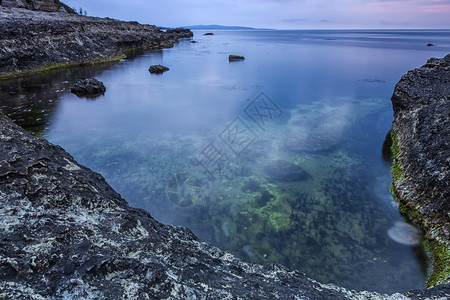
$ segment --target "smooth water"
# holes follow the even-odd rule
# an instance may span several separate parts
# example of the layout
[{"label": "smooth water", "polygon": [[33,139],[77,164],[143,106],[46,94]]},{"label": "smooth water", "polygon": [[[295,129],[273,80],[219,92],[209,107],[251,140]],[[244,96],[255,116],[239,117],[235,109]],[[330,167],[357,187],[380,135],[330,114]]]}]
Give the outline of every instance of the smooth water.
[{"label": "smooth water", "polygon": [[[214,36],[203,36],[203,32],[195,32],[196,44],[184,39],[172,49],[147,52],[114,64],[83,68],[74,68],[45,75],[0,83],[0,108],[22,126],[64,148],[79,162],[102,174],[117,191],[134,206],[146,209],[160,222],[188,227],[202,240],[229,251],[245,260],[260,263],[277,262],[325,283],[332,282],[351,289],[376,291],[388,293],[423,287],[426,275],[426,259],[416,231],[405,225],[390,194],[390,162],[382,157],[382,146],[392,122],[391,97],[395,84],[406,71],[421,65],[430,57],[442,57],[450,51],[450,31],[216,31]],[[105,82],[107,93],[95,100],[79,98],[70,93],[70,87],[77,78],[93,76]],[[150,75],[148,69],[151,64],[164,64],[171,69],[162,75]],[[245,55],[245,61],[228,62],[228,54]]]}]

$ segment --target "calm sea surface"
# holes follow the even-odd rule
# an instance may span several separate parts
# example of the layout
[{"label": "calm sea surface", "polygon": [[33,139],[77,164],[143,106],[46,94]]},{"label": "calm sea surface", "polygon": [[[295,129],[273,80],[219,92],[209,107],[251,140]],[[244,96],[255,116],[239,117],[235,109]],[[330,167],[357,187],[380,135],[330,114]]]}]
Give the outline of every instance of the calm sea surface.
[{"label": "calm sea surface", "polygon": [[[100,173],[133,206],[146,209],[160,222],[188,227],[202,240],[229,251],[247,261],[262,263],[280,263],[325,283],[335,283],[351,289],[394,292],[423,287],[427,270],[425,255],[416,231],[405,224],[389,192],[391,179],[388,152],[383,156],[382,148],[393,118],[390,97],[396,83],[405,72],[423,64],[429,57],[441,57],[450,52],[450,31],[216,31],[214,36],[204,36],[200,30],[193,39],[184,39],[172,49],[147,52],[123,60],[119,63],[85,68],[74,68],[45,75],[0,83],[0,106],[16,123],[66,149],[79,162]],[[106,84],[106,95],[94,99],[79,98],[70,93],[70,87],[78,78],[94,76]],[[171,69],[162,75],[151,75],[147,69],[154,64],[163,64]],[[244,55],[245,61],[228,62],[228,54]]]}]

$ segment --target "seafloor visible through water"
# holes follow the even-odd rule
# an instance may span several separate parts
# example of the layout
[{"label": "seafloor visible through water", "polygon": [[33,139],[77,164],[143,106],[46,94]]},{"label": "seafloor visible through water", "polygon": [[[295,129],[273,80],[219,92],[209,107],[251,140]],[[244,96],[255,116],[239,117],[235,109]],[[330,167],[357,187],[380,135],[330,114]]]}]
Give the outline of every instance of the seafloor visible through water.
[{"label": "seafloor visible through water", "polygon": [[[427,268],[419,232],[402,218],[389,191],[391,180],[389,154],[381,150],[393,118],[390,99],[395,84],[406,71],[424,64],[430,56],[443,57],[450,49],[449,31],[217,31],[214,36],[204,36],[198,31],[193,39],[198,43],[184,40],[171,49],[141,53],[115,64],[71,69],[0,83],[0,109],[25,129],[64,147],[79,162],[102,174],[117,191],[134,206],[146,209],[160,222],[188,227],[200,238],[251,262],[282,264],[292,269],[297,269],[324,283],[335,283],[351,289],[391,293],[424,286]],[[107,86],[106,94],[94,100],[79,98],[70,93],[70,86],[79,78],[94,76]],[[164,64],[171,69],[162,75],[150,75],[147,68],[154,64]],[[228,62],[228,54],[245,55],[245,61]]]}]

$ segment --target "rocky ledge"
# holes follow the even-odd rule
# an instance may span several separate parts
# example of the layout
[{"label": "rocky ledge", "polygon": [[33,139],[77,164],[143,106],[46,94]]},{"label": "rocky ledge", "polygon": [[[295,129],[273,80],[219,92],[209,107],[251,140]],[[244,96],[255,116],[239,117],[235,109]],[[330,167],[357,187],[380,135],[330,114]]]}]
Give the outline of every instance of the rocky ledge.
[{"label": "rocky ledge", "polygon": [[107,184],[102,176],[79,164],[61,148],[29,134],[0,114],[0,242],[0,299],[236,299],[438,299],[450,297],[450,284],[443,285],[422,291],[413,291],[388,296],[375,293],[349,291],[333,285],[325,285],[308,278],[298,271],[291,271],[279,265],[257,265],[243,262],[230,254],[198,240],[188,229],[160,224],[144,210],[132,208]]},{"label": "rocky ledge", "polygon": [[58,12],[46,12],[15,8],[7,8],[0,6],[0,78],[38,71],[44,71],[50,68],[69,65],[86,64],[116,59],[120,57],[125,50],[137,48],[147,49],[172,47],[181,38],[193,36],[192,32],[186,29],[169,30],[165,32],[152,25],[142,25],[136,22],[125,22],[107,18],[96,18]]},{"label": "rocky ledge", "polygon": [[432,58],[425,65],[404,75],[396,86],[392,99],[394,114],[394,120],[392,133],[394,155],[393,180],[393,190],[396,197],[399,201],[401,210],[422,228],[426,234],[426,246],[433,256],[434,264],[434,271],[428,284],[433,285],[450,281],[450,54],[441,59]]}]

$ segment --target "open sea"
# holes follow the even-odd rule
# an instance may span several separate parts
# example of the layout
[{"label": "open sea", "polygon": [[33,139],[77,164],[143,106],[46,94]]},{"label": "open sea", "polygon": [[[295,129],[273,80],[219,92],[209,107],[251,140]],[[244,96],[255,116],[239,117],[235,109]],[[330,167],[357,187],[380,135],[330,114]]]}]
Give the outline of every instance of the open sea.
[{"label": "open sea", "polygon": [[[298,270],[323,283],[334,283],[350,289],[390,293],[423,288],[428,270],[426,254],[421,243],[421,234],[402,217],[389,190],[391,184],[389,142],[384,140],[390,131],[393,115],[390,99],[396,83],[408,70],[421,66],[431,57],[443,57],[450,52],[450,30],[401,30],[277,31],[265,30],[231,31],[220,30],[209,36],[204,36],[205,31],[195,31],[194,38],[181,40],[174,48],[136,53],[117,63],[68,69],[37,76],[0,82],[0,109],[17,123],[35,134],[63,147],[80,163],[99,173],[133,206],[145,209],[161,222],[190,228],[200,239],[230,252],[246,261],[264,264],[277,263]],[[84,77],[95,77],[104,82],[107,92],[96,99],[79,98],[69,92],[76,80]],[[160,76],[149,74],[148,67],[156,64],[163,64],[171,69]],[[244,61],[228,62],[229,54],[244,55]]]}]

